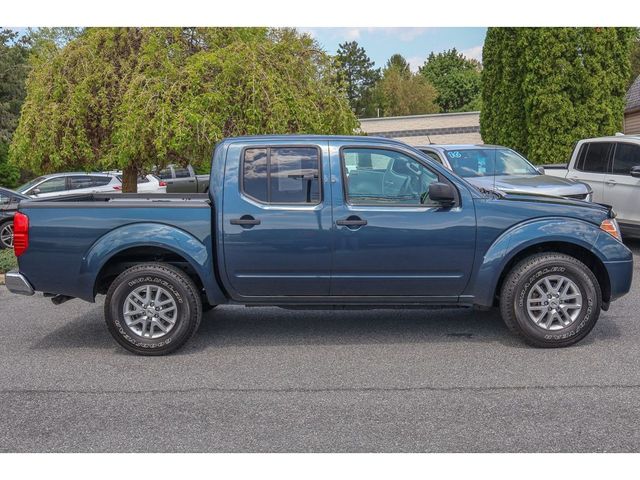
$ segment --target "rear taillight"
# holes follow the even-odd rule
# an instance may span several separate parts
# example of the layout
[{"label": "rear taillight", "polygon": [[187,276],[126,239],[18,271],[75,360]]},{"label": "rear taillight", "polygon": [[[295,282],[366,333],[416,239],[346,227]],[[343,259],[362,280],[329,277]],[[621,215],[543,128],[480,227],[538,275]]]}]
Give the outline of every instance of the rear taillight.
[{"label": "rear taillight", "polygon": [[163,181],[160,181],[159,184],[160,187],[166,187],[167,185],[167,183]]},{"label": "rear taillight", "polygon": [[19,256],[25,252],[29,245],[29,220],[27,216],[21,212],[17,212],[14,216],[13,221],[13,235],[14,255]]},{"label": "rear taillight", "polygon": [[122,186],[113,186],[113,189],[119,191],[123,190],[122,189]]}]

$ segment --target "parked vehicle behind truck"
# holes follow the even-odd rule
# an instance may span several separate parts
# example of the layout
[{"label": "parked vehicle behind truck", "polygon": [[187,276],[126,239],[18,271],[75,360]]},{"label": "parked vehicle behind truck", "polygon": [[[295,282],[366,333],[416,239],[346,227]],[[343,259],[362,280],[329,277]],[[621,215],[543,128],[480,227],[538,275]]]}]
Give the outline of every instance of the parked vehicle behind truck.
[{"label": "parked vehicle behind truck", "polygon": [[194,169],[190,164],[184,167],[173,165],[169,165],[157,172],[157,176],[166,183],[166,189],[167,193],[208,193],[210,175],[197,175]]},{"label": "parked vehicle behind truck", "polygon": [[498,189],[506,193],[516,193],[556,196],[580,200],[591,201],[593,192],[588,184],[572,179],[565,179],[547,175],[543,167],[536,167],[521,155],[508,147],[489,145],[431,145],[416,147],[443,165],[479,188]]},{"label": "parked vehicle behind truck", "polygon": [[150,355],[168,354],[183,345],[197,330],[204,310],[221,304],[268,305],[290,308],[348,308],[458,306],[487,308],[498,306],[508,327],[530,344],[540,347],[564,347],[578,342],[593,328],[602,310],[630,290],[633,254],[622,244],[612,210],[597,204],[552,197],[484,193],[413,147],[393,140],[361,137],[303,136],[236,137],[220,142],[214,151],[209,195],[131,195],[95,194],[22,202],[16,215],[14,247],[20,269],[7,274],[6,283],[10,291],[29,295],[37,291],[53,296],[54,304],[74,297],[93,302],[98,294],[105,294],[105,319],[115,340],[131,352]]},{"label": "parked vehicle behind truck", "polygon": [[0,187],[0,250],[2,249],[13,248],[13,218],[18,208],[18,203],[23,200],[30,198],[12,190]]},{"label": "parked vehicle behind truck", "polygon": [[545,165],[546,174],[588,183],[593,188],[593,201],[611,205],[617,214],[617,218],[625,235],[640,236],[640,135],[616,135],[616,136],[585,139],[579,141],[575,146],[568,164],[554,165]]}]

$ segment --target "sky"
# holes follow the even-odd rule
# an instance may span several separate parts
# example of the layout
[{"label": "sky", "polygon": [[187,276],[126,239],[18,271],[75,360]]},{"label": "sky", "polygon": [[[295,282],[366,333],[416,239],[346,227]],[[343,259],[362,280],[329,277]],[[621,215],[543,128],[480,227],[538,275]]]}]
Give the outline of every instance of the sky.
[{"label": "sky", "polygon": [[366,50],[367,54],[375,63],[376,67],[383,67],[391,55],[399,53],[407,59],[411,66],[412,70],[417,71],[431,51],[437,53],[454,47],[468,57],[481,60],[483,44],[487,28],[454,27],[450,28],[421,27],[387,27],[337,28],[323,27],[313,28],[303,27],[297,29],[308,33],[316,39],[329,54],[335,54],[340,43],[355,40]]}]

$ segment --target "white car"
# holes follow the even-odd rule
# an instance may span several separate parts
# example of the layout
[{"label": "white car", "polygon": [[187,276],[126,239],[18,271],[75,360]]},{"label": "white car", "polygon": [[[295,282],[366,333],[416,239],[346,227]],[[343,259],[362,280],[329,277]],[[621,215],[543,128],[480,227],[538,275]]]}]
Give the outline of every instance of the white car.
[{"label": "white car", "polygon": [[116,175],[100,173],[89,173],[76,172],[72,173],[64,173],[52,174],[41,176],[19,187],[16,191],[22,194],[35,198],[40,198],[53,197],[71,194],[116,192],[121,184]]},{"label": "white car", "polygon": [[593,190],[593,201],[611,205],[617,214],[617,219],[624,233],[640,237],[640,136],[618,134],[614,136],[578,140],[568,165],[555,165],[545,166],[546,174],[574,180],[579,180],[590,185]]},{"label": "white car", "polygon": [[[137,183],[137,193],[166,193],[166,182],[151,174],[140,176],[139,175]],[[117,171],[115,172],[106,172],[116,176],[116,177],[120,183],[120,188],[116,188],[117,192],[122,190],[122,172]]]}]

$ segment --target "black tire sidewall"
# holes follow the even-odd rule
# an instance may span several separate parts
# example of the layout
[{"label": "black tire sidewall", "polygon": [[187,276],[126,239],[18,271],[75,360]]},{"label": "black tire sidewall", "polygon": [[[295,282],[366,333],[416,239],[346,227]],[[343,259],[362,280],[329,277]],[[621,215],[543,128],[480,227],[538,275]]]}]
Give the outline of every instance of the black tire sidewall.
[{"label": "black tire sidewall", "polygon": [[[106,316],[107,324],[112,334],[117,341],[126,348],[137,353],[160,354],[177,349],[192,336],[194,318],[197,308],[190,299],[193,295],[186,286],[172,275],[161,270],[149,268],[148,270],[141,270],[126,272],[116,279],[117,284],[111,296],[108,295],[109,304],[107,306],[108,312]],[[127,297],[133,290],[146,285],[160,286],[170,293],[176,304],[178,312],[176,323],[169,333],[156,339],[145,339],[135,334],[126,324],[123,313],[123,306]]]},{"label": "black tire sidewall", "polygon": [[[548,346],[570,344],[576,342],[588,334],[595,324],[599,315],[601,303],[599,289],[589,274],[582,270],[578,265],[559,259],[542,262],[526,270],[518,281],[514,290],[513,308],[516,320],[524,335],[535,341]],[[568,327],[557,330],[547,330],[534,324],[527,312],[526,302],[529,292],[540,279],[553,275],[562,275],[573,281],[578,287],[582,296],[583,305],[585,306],[576,320]]]}]

